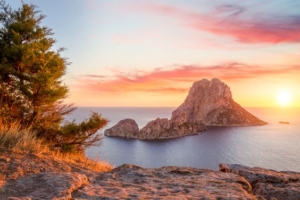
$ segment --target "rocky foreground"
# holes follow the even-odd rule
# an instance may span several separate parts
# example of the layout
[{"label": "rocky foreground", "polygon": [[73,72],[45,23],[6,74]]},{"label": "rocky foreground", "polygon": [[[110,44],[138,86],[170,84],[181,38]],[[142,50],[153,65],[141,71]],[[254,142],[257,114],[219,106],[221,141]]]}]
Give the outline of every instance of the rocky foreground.
[{"label": "rocky foreground", "polygon": [[207,169],[201,169],[185,167],[165,167],[154,169],[148,169],[132,165],[123,165],[108,172],[97,172],[87,169],[79,164],[72,164],[47,156],[40,155],[3,152],[0,156],[0,199],[17,199],[21,200],[30,199],[126,199],[237,199],[268,199],[273,200],[277,199],[292,200],[300,199],[300,173],[292,172],[280,172],[259,168],[251,168],[239,165],[232,165],[220,164],[220,171],[215,171]]},{"label": "rocky foreground", "polygon": [[118,124],[108,129],[103,133],[107,136],[134,138],[142,140],[165,139],[174,138],[197,134],[198,133],[206,130],[206,126],[250,126],[265,125],[266,123],[253,115],[240,106],[240,105],[233,100],[230,88],[223,82],[217,79],[212,79],[211,81],[204,79],[194,83],[191,88],[185,100],[177,109],[173,111],[171,119],[163,118],[158,118],[155,120],[151,121],[144,127],[140,129],[137,124],[133,119],[127,119],[121,120]]}]

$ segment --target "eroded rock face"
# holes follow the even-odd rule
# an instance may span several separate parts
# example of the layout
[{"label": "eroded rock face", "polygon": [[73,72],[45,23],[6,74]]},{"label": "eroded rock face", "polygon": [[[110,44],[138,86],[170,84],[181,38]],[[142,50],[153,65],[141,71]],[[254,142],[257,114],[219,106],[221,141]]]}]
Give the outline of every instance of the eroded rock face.
[{"label": "eroded rock face", "polygon": [[254,195],[260,195],[268,199],[278,199],[291,200],[300,199],[300,173],[292,172],[279,172],[256,167],[252,168],[240,165],[234,164],[229,165],[225,164],[220,164],[220,171],[232,173],[239,175],[243,177],[252,185]]},{"label": "eroded rock face", "polygon": [[165,139],[181,137],[188,135],[192,135],[204,130],[206,130],[205,126],[201,123],[193,122],[195,123],[190,123],[186,122],[181,124],[174,123],[166,118],[161,119],[157,118],[158,119],[149,122],[145,127],[140,130],[138,138],[143,140],[160,139]]},{"label": "eroded rock face", "polygon": [[188,95],[183,104],[178,107],[174,112],[173,110],[171,121],[174,123],[180,124],[186,122],[201,122],[207,126],[245,126],[262,125],[267,124],[254,116],[248,112],[233,100],[232,95],[230,89],[226,84],[221,81],[217,79],[213,79],[210,81],[206,79],[202,80],[194,83],[190,90]]},{"label": "eroded rock face", "polygon": [[136,124],[133,120],[125,123],[126,122],[121,121],[115,126],[105,131],[105,136],[112,136],[132,138],[137,138],[142,140],[163,139],[173,138],[196,134],[202,131],[206,130],[206,126],[252,126],[263,125],[267,124],[247,111],[234,101],[229,87],[224,83],[217,79],[212,79],[211,81],[204,79],[194,83],[190,90],[188,95],[183,104],[173,111],[172,116],[170,120],[157,118],[156,120],[151,121],[143,128],[139,132]]},{"label": "eroded rock face", "polygon": [[170,124],[168,119],[166,118],[161,118],[163,119],[158,118],[157,119],[149,122],[145,127],[141,129],[139,135],[139,139],[146,139],[148,140],[160,138],[166,138],[170,136]]},{"label": "eroded rock face", "polygon": [[128,119],[128,118],[118,122],[116,125],[104,131],[105,136],[112,136],[130,138],[138,138],[139,128],[137,124],[133,119]]}]

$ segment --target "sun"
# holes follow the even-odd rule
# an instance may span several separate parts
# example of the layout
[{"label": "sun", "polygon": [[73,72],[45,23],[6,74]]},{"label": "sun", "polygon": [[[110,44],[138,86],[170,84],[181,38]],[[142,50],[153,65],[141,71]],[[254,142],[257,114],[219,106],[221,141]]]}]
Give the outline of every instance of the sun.
[{"label": "sun", "polygon": [[290,91],[286,90],[282,90],[278,92],[277,97],[277,102],[280,106],[285,107],[290,105],[292,101],[292,93],[291,95]]}]

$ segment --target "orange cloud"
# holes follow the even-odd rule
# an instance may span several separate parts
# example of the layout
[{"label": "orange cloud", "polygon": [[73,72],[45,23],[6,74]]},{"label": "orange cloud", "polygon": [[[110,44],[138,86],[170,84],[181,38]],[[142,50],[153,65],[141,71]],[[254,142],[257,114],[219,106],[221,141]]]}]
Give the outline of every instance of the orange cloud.
[{"label": "orange cloud", "polygon": [[175,6],[169,5],[148,4],[141,6],[143,10],[166,16],[170,16],[173,18],[177,18],[190,28],[202,31],[207,31],[217,35],[227,36],[234,38],[238,41],[244,43],[298,43],[300,40],[300,15],[288,16],[275,15],[270,16],[261,14],[258,16],[247,11],[247,9],[232,5],[224,5],[216,7],[211,13],[200,13],[187,10]]},{"label": "orange cloud", "polygon": [[288,74],[300,74],[300,66],[295,66],[280,68],[269,68],[258,66],[248,65],[241,63],[233,63],[235,62],[221,65],[209,66],[204,66],[190,65],[180,66],[170,69],[158,68],[152,71],[148,72],[137,71],[134,73],[129,74],[122,72],[115,71],[115,76],[110,77],[95,75],[86,75],[78,77],[78,86],[81,90],[102,93],[118,94],[122,93],[139,92],[163,94],[170,93],[183,93],[187,91],[192,82],[205,78],[211,79],[215,77],[225,81],[233,81],[247,79],[251,79],[266,76]]}]

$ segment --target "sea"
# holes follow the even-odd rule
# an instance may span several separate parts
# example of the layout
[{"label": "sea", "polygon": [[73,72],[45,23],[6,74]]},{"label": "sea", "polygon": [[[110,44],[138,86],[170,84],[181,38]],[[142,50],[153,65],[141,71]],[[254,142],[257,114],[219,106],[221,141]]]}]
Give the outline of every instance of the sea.
[{"label": "sea", "polygon": [[[234,164],[240,164],[252,167],[259,167],[281,171],[295,171],[300,172],[300,108],[246,108],[249,112],[269,123],[263,126],[239,127],[208,127],[207,131],[201,132],[197,135],[183,137],[174,139],[146,141],[134,139],[129,139],[103,136],[100,146],[87,148],[86,153],[89,158],[104,160],[116,167],[125,164],[132,164],[149,168],[156,168],[164,166],[183,166],[218,170],[219,163]],[[97,112],[109,120],[108,125],[97,133],[103,134],[104,130],[111,127],[121,120],[127,118],[135,119],[140,128],[144,127],[148,122],[157,118],[170,118],[172,113],[175,108],[171,107],[80,107],[66,118],[70,121],[74,119],[79,122],[89,117],[91,112]],[[289,122],[289,124],[281,124],[279,121]]]}]

